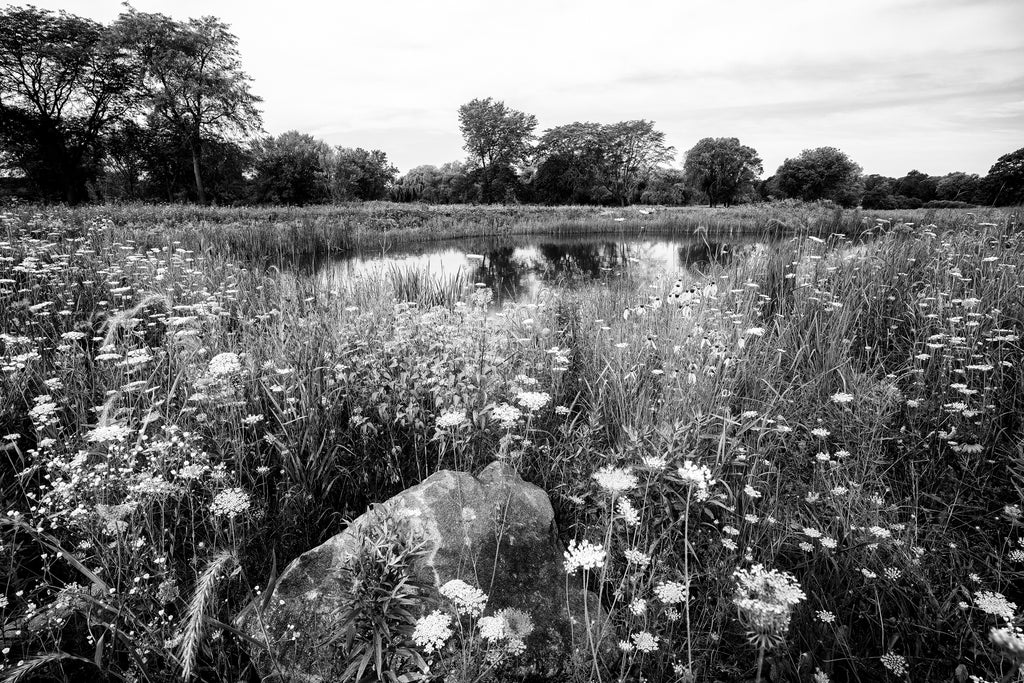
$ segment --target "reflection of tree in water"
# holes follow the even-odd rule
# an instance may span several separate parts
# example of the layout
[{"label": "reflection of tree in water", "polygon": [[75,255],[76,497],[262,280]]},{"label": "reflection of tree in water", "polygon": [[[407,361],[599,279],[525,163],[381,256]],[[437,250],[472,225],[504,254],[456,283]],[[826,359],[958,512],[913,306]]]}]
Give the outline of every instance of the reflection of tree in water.
[{"label": "reflection of tree in water", "polygon": [[476,282],[484,283],[495,292],[496,299],[500,302],[507,299],[516,300],[522,288],[522,278],[528,269],[527,265],[514,258],[515,247],[510,246],[488,250],[479,265],[472,272]]},{"label": "reflection of tree in water", "polygon": [[716,242],[699,241],[678,247],[678,262],[692,272],[699,274],[706,274],[713,266],[718,267],[726,265],[732,261],[736,251],[740,246]]},{"label": "reflection of tree in water", "polygon": [[538,250],[544,261],[547,279],[555,279],[562,275],[584,275],[590,278],[600,277],[603,273],[602,269],[612,269],[622,267],[628,263],[626,246],[611,242],[603,243],[575,244],[560,244],[546,243],[538,245]]}]

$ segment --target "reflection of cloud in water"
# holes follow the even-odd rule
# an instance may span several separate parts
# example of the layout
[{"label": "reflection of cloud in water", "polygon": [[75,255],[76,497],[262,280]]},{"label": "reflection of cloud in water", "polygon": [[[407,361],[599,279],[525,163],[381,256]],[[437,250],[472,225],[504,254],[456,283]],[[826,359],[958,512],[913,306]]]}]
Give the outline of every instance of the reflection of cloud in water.
[{"label": "reflection of cloud in water", "polygon": [[572,287],[602,280],[630,277],[651,281],[681,279],[685,281],[702,280],[718,266],[727,264],[736,253],[757,245],[756,240],[733,240],[727,243],[675,238],[559,238],[526,236],[519,240],[479,239],[410,244],[389,252],[365,252],[344,255],[317,268],[317,277],[322,286],[333,288],[347,279],[369,277],[392,268],[426,271],[436,278],[454,277],[461,274],[473,282],[484,283],[494,291],[496,305],[511,300],[533,300],[543,288],[555,285]]}]

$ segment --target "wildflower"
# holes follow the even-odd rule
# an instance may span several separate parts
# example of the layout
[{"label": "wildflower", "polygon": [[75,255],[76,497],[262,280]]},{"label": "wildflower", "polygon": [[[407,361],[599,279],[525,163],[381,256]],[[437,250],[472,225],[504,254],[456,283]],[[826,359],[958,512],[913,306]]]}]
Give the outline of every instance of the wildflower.
[{"label": "wildflower", "polygon": [[93,443],[107,443],[124,441],[130,435],[131,431],[128,427],[120,424],[111,424],[109,425],[98,426],[86,433],[86,440]]},{"label": "wildflower", "polygon": [[903,656],[890,652],[881,657],[881,662],[883,666],[896,676],[902,676],[906,674],[908,670],[906,659]]},{"label": "wildflower", "polygon": [[642,461],[644,465],[652,469],[658,470],[663,469],[667,466],[667,460],[664,456],[650,455],[642,457]]},{"label": "wildflower", "polygon": [[449,429],[461,426],[466,422],[466,416],[464,412],[460,411],[449,411],[451,412],[446,412],[437,418],[436,424],[439,429]]},{"label": "wildflower", "polygon": [[264,416],[261,414],[256,415],[250,414],[242,419],[242,423],[247,426],[252,426],[264,420]]},{"label": "wildflower", "polygon": [[642,569],[650,565],[651,559],[648,555],[636,549],[631,548],[624,551],[624,555],[627,561],[632,564],[635,564]]},{"label": "wildflower", "polygon": [[813,678],[813,683],[831,683],[828,674],[823,671],[819,668],[816,668]]},{"label": "wildflower", "polygon": [[635,598],[629,605],[630,612],[636,616],[641,616],[646,613],[647,607],[647,601],[641,598]]},{"label": "wildflower", "polygon": [[980,591],[974,596],[975,605],[980,609],[988,614],[999,617],[1007,621],[1013,621],[1017,607],[1015,603],[1009,601],[1000,593],[988,591]]},{"label": "wildflower", "polygon": [[819,543],[825,548],[831,550],[837,548],[837,541],[830,537],[823,536],[819,539]]},{"label": "wildflower", "polygon": [[640,520],[639,514],[633,506],[631,501],[627,497],[622,497],[618,500],[617,507],[618,513],[627,526],[635,526],[639,524]]},{"label": "wildflower", "polygon": [[686,460],[681,467],[677,468],[677,473],[680,479],[685,483],[697,489],[697,497],[702,500],[707,498],[707,491],[710,486],[714,484],[710,469],[702,465],[695,465],[691,460]]},{"label": "wildflower", "polygon": [[740,620],[748,630],[748,637],[761,647],[770,647],[780,644],[788,630],[792,608],[806,598],[797,581],[791,574],[773,569],[768,571],[759,563],[748,569],[738,569],[734,574],[737,584],[734,600],[738,610]]},{"label": "wildflower", "polygon": [[744,487],[744,492],[748,497],[756,499],[761,498],[763,494],[755,489],[749,484]]},{"label": "wildflower", "polygon": [[210,506],[211,512],[214,516],[222,516],[232,519],[239,515],[244,513],[250,508],[251,504],[249,495],[242,488],[228,488],[217,494]]},{"label": "wildflower", "polygon": [[431,613],[417,620],[412,636],[415,643],[422,648],[428,654],[440,649],[453,633],[450,627],[451,621],[451,616],[436,610]]},{"label": "wildflower", "polygon": [[733,551],[737,550],[738,546],[733,539],[725,538],[721,540],[722,546],[728,549]]},{"label": "wildflower", "polygon": [[612,493],[617,493],[635,488],[638,483],[637,477],[629,472],[629,470],[621,468],[616,468],[608,464],[592,475],[600,487]]},{"label": "wildflower", "polygon": [[841,392],[832,395],[831,398],[832,401],[837,404],[844,404],[852,402],[854,400],[854,396],[852,394]]},{"label": "wildflower", "polygon": [[504,403],[491,409],[492,416],[500,422],[502,427],[506,429],[511,429],[522,416],[521,411],[507,403]]},{"label": "wildflower", "polygon": [[487,602],[487,595],[479,589],[459,579],[454,579],[444,584],[439,590],[440,594],[449,599],[455,606],[458,613],[465,616],[478,617],[482,614]]},{"label": "wildflower", "polygon": [[498,641],[503,640],[506,636],[506,624],[504,619],[496,616],[487,616],[480,618],[478,625],[479,633],[481,638],[487,641]]},{"label": "wildflower", "polygon": [[877,578],[877,574],[874,572],[866,568],[861,568],[861,572],[864,577],[868,579],[873,579]]},{"label": "wildflower", "polygon": [[805,527],[802,531],[804,535],[805,535],[812,539],[816,538],[820,538],[822,535],[820,531],[816,529],[812,528]]},{"label": "wildflower", "polygon": [[806,542],[800,542],[798,545],[799,548],[805,552],[811,552],[814,550],[814,546],[810,543]]},{"label": "wildflower", "polygon": [[679,604],[686,601],[688,597],[688,587],[681,582],[669,581],[663,581],[656,586],[654,591],[659,600],[664,604],[669,605]]},{"label": "wildflower", "polygon": [[545,392],[539,392],[523,391],[518,393],[516,399],[518,404],[524,407],[528,410],[532,412],[540,409],[547,405],[550,401],[550,395]]},{"label": "wildflower", "polygon": [[825,438],[829,436],[831,432],[827,429],[820,427],[811,430],[811,434],[819,438]]},{"label": "wildflower", "polygon": [[237,354],[230,352],[225,352],[216,355],[209,361],[208,368],[208,373],[213,376],[218,377],[226,377],[237,373],[241,371],[242,367],[240,359]]},{"label": "wildflower", "polygon": [[885,577],[891,581],[895,581],[902,577],[902,571],[896,568],[892,567],[887,567],[884,571]]},{"label": "wildflower", "polygon": [[564,552],[566,572],[570,574],[579,569],[589,570],[599,568],[604,566],[606,555],[606,551],[601,544],[592,544],[585,539],[579,543],[574,539],[569,542],[568,549]]},{"label": "wildflower", "polygon": [[637,650],[643,653],[651,653],[658,649],[658,638],[649,632],[645,631],[641,631],[632,635],[632,640]]},{"label": "wildflower", "polygon": [[1018,627],[993,628],[989,634],[989,638],[993,645],[1005,652],[1011,658],[1019,662],[1024,661],[1024,632]]},{"label": "wildflower", "polygon": [[634,649],[633,644],[628,641],[624,640],[620,640],[617,645],[620,650],[625,653],[631,653]]},{"label": "wildflower", "polygon": [[816,612],[816,618],[820,621],[824,623],[834,623],[836,618],[834,613],[830,611],[824,610],[820,610]]}]

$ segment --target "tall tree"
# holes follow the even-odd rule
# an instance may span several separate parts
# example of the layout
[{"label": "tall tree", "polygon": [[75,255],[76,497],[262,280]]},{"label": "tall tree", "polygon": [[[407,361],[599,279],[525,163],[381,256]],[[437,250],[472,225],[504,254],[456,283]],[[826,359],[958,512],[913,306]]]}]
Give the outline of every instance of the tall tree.
[{"label": "tall tree", "polygon": [[377,200],[385,198],[397,175],[397,168],[388,162],[386,154],[380,150],[369,151],[361,148],[348,148],[338,147],[328,163],[331,180],[332,196],[335,201],[370,200]]},{"label": "tall tree", "polygon": [[93,21],[63,12],[56,13],[31,7],[12,7],[0,10],[0,116],[0,151],[45,195],[75,203],[86,199],[86,184],[96,177],[102,152],[102,138],[107,129],[125,114],[136,96],[132,69],[109,29]]},{"label": "tall tree", "polygon": [[546,201],[556,200],[577,202],[610,201],[624,205],[635,199],[641,185],[647,181],[655,169],[674,158],[674,149],[666,145],[664,134],[654,128],[654,123],[646,120],[635,120],[607,125],[575,122],[545,131],[538,144],[536,155],[543,160],[534,179],[535,190]]},{"label": "tall tree", "polygon": [[237,39],[219,19],[209,16],[180,23],[162,14],[139,12],[131,8],[117,20],[116,27],[125,44],[131,48],[139,62],[142,76],[139,82],[154,116],[163,120],[178,132],[190,150],[197,196],[200,203],[207,203],[207,194],[203,179],[202,162],[204,142],[235,134],[246,135],[261,129],[261,115],[257,105],[262,100],[250,91],[250,78],[242,69],[237,48]]},{"label": "tall tree", "polygon": [[602,130],[602,142],[604,149],[602,157],[602,177],[604,186],[617,203],[625,205],[632,200],[642,182],[646,181],[657,167],[674,158],[675,149],[665,144],[665,134],[654,129],[654,123],[646,120],[635,120],[604,126]]},{"label": "tall tree", "polygon": [[860,180],[862,169],[843,152],[833,147],[821,147],[805,150],[795,158],[787,158],[779,168],[774,177],[774,183],[783,196],[812,201],[827,199],[846,207],[856,206],[863,191],[863,186]]},{"label": "tall tree", "polygon": [[1024,203],[1024,147],[1013,152],[1001,156],[990,169],[985,181],[990,196],[989,201],[995,205],[1006,205]]},{"label": "tall tree", "polygon": [[741,144],[737,138],[704,138],[686,153],[684,172],[690,185],[705,195],[711,207],[720,203],[729,204],[735,202],[744,192],[753,188],[754,183],[763,170],[762,162],[755,149]]},{"label": "tall tree", "polygon": [[325,142],[295,131],[288,131],[275,138],[269,137],[256,141],[252,146],[254,173],[252,183],[254,199],[258,202],[302,205],[330,200],[330,172],[328,168],[334,152]]},{"label": "tall tree", "polygon": [[465,141],[464,148],[482,169],[496,164],[513,165],[522,161],[529,155],[530,145],[537,122],[536,116],[506,107],[503,101],[495,101],[491,98],[472,100],[459,108],[460,129]]}]

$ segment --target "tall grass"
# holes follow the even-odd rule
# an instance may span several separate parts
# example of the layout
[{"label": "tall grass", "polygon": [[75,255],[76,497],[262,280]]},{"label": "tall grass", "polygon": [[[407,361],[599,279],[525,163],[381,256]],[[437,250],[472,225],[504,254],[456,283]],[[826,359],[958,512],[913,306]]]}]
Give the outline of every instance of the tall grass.
[{"label": "tall grass", "polygon": [[[0,571],[7,677],[60,670],[73,677],[98,668],[116,677],[171,681],[190,671],[207,680],[236,680],[250,661],[252,643],[226,626],[269,580],[268,557],[284,563],[343,529],[345,520],[443,468],[475,471],[499,457],[550,493],[564,541],[586,539],[603,547],[608,559],[587,581],[601,597],[622,646],[612,663],[596,657],[562,679],[648,680],[813,680],[901,680],[900,661],[913,680],[1008,679],[1017,673],[1015,654],[989,639],[991,629],[1021,624],[1024,547],[1022,536],[1024,373],[1024,242],[1012,215],[992,224],[962,215],[884,230],[873,241],[851,241],[832,226],[748,251],[745,258],[711,266],[698,283],[620,275],[580,288],[546,290],[493,314],[488,290],[426,271],[385,270],[325,289],[313,279],[246,261],[169,224],[163,226],[118,224],[135,206],[121,214],[7,213],[0,220],[0,483],[4,501]],[[767,633],[737,604],[737,573],[759,563],[791,573],[807,596]],[[270,656],[285,656],[292,636],[273,634]],[[234,217],[198,230],[231,234]],[[447,671],[442,649],[431,671]],[[682,585],[690,599],[673,601]]]}]

